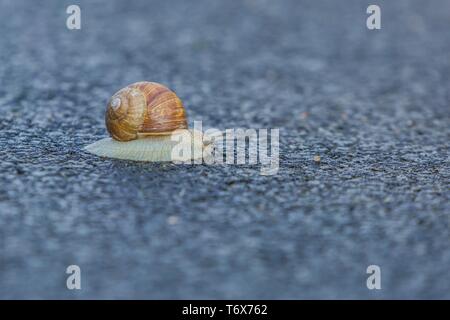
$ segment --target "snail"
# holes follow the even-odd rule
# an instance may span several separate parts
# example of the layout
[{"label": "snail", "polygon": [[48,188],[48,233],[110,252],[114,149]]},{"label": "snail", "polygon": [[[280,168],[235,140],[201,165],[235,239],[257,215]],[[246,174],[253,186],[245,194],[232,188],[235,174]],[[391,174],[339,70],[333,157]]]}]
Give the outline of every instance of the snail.
[{"label": "snail", "polygon": [[181,101],[174,92],[162,85],[154,82],[138,82],[127,86],[114,94],[108,102],[105,115],[105,122],[107,130],[111,137],[102,139],[85,147],[86,151],[95,155],[103,157],[140,161],[179,161],[184,162],[198,159],[210,155],[210,145],[203,141],[203,136],[200,131],[188,130],[187,119],[185,109]]}]

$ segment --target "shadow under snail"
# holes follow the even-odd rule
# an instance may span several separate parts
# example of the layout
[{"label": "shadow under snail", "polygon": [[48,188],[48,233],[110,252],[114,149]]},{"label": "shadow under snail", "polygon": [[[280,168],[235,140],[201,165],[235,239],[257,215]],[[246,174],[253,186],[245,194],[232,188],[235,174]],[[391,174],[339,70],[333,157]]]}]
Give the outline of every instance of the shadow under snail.
[{"label": "shadow under snail", "polygon": [[[185,109],[181,101],[173,91],[160,84],[152,82],[137,82],[118,91],[112,96],[106,108],[105,119],[106,128],[111,137],[102,139],[85,147],[85,150],[98,156],[139,161],[184,161],[197,159],[210,154],[210,145],[203,141],[202,133],[188,130],[187,119]],[[180,155],[179,150],[189,151]]]}]

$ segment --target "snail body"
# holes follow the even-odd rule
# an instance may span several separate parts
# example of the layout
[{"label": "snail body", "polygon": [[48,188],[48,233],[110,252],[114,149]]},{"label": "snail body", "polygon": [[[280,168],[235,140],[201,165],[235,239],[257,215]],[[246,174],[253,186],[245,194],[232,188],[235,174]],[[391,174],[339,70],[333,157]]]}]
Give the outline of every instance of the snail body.
[{"label": "snail body", "polygon": [[[113,95],[108,103],[105,115],[105,122],[107,130],[111,137],[100,140],[86,147],[85,150],[98,156],[139,161],[184,161],[200,158],[208,153],[208,145],[204,144],[201,132],[196,132],[188,129],[185,109],[181,101],[173,91],[160,84],[152,82],[136,82],[120,90]],[[184,155],[179,155],[174,148],[182,149],[194,152],[184,152]]]}]

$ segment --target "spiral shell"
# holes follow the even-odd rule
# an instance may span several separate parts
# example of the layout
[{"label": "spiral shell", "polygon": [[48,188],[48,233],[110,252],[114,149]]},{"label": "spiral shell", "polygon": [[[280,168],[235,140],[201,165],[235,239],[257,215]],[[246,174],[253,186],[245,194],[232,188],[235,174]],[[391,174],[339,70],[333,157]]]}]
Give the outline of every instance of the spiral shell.
[{"label": "spiral shell", "polygon": [[119,141],[128,141],[147,136],[164,135],[170,135],[174,130],[181,129],[187,129],[187,121],[185,109],[181,101],[173,91],[160,84],[152,82],[137,82],[126,87],[120,90],[112,96],[108,104],[105,116],[105,121],[107,129],[112,138]]}]

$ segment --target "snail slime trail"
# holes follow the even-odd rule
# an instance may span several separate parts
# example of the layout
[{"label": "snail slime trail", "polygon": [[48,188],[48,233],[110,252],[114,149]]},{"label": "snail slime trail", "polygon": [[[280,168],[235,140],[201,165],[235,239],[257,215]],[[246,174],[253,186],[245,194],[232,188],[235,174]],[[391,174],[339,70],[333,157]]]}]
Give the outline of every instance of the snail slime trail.
[{"label": "snail slime trail", "polygon": [[[95,155],[103,157],[139,161],[151,161],[155,162],[168,161],[178,161],[185,162],[205,153],[207,146],[203,142],[202,133],[188,130],[187,119],[185,109],[181,101],[175,93],[163,85],[152,82],[136,82],[116,92],[108,102],[105,114],[105,124],[110,137],[98,141],[85,147],[86,151]],[[185,150],[193,148],[194,152],[186,153],[174,158],[173,148],[176,146],[181,147],[176,138],[180,135],[189,135],[190,139],[183,139],[181,149]]]}]

